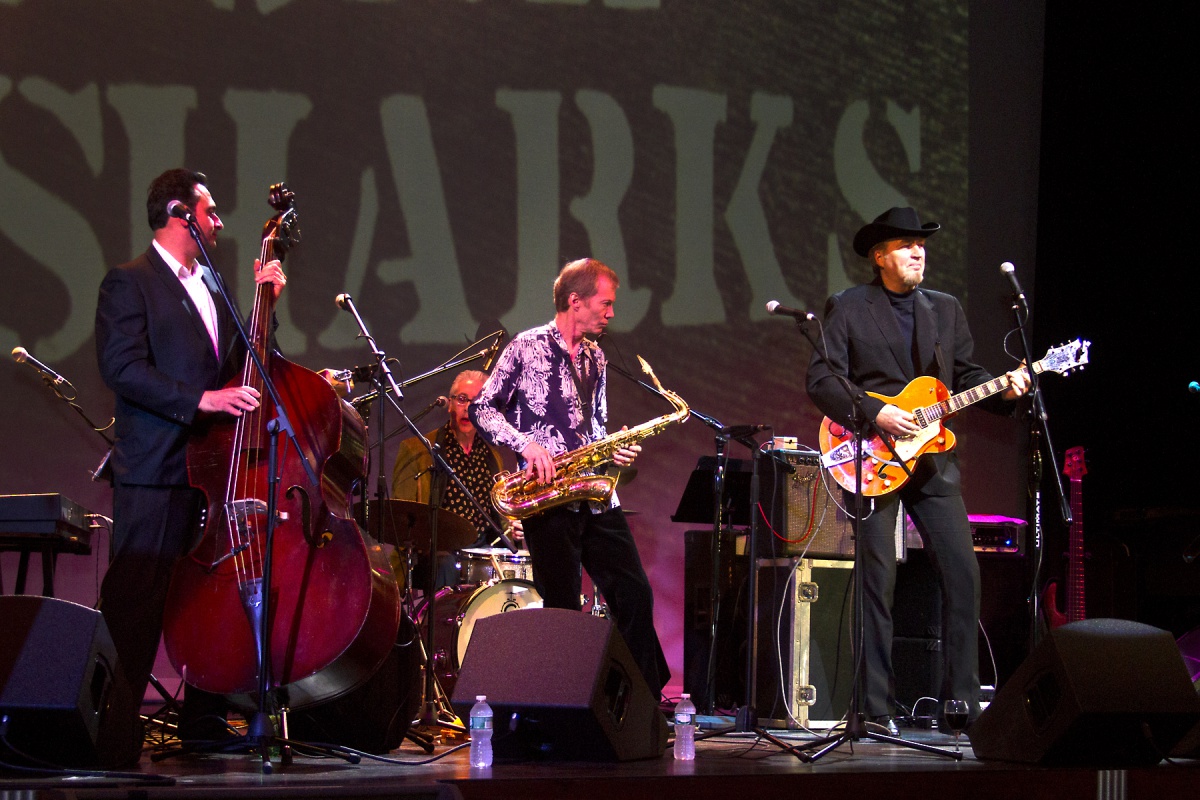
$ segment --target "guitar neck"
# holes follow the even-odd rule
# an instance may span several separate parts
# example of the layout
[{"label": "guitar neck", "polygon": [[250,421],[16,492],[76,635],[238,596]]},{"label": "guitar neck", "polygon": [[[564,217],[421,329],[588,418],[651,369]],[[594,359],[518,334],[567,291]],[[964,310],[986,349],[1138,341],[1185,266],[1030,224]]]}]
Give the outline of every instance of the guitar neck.
[{"label": "guitar neck", "polygon": [[[928,424],[938,419],[952,415],[973,404],[983,400],[998,392],[1002,392],[1009,387],[1010,383],[1007,373],[982,384],[954,395],[941,402],[919,409],[915,413],[922,424]],[[1042,369],[1042,362],[1035,362],[1033,366],[1035,372],[1041,373]]]},{"label": "guitar neck", "polygon": [[1068,573],[1067,586],[1067,621],[1073,622],[1085,619],[1084,562],[1085,558],[1083,524],[1082,480],[1073,476],[1070,481],[1071,486],[1070,499],[1072,518],[1069,535]]}]

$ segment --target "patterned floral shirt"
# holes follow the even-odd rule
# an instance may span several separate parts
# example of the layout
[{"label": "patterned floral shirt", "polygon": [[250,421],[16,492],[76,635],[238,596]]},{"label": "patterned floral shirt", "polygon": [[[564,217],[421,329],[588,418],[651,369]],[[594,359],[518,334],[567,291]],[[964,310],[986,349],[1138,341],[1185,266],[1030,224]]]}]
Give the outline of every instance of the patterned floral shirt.
[{"label": "patterned floral shirt", "polygon": [[[607,436],[606,357],[597,344],[585,338],[579,343],[575,363],[579,371],[578,378],[588,402],[588,408],[582,405],[565,340],[553,321],[516,335],[502,353],[489,379],[469,409],[471,419],[488,442],[514,450],[522,470],[526,464],[520,454],[530,442],[536,442],[556,456]],[[590,408],[590,426],[584,422]]]}]

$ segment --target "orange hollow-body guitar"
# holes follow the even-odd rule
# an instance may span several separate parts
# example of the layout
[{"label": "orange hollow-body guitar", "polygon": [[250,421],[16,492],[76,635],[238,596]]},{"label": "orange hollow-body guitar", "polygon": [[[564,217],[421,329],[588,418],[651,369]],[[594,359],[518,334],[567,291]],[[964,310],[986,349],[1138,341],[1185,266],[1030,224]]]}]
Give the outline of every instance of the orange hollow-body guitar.
[{"label": "orange hollow-body guitar", "polygon": [[1043,594],[1043,603],[1049,628],[1054,629],[1068,622],[1074,622],[1086,619],[1085,609],[1084,564],[1085,557],[1083,523],[1082,477],[1087,474],[1084,447],[1073,447],[1066,452],[1063,471],[1070,479],[1070,503],[1072,518],[1069,532],[1068,567],[1066,586],[1066,613],[1059,612],[1057,604],[1057,584],[1050,581]]},{"label": "orange hollow-body guitar", "polygon": [[[938,379],[928,376],[918,377],[909,383],[900,394],[891,397],[871,392],[867,394],[913,414],[920,429],[915,435],[893,438],[895,451],[911,472],[920,457],[926,454],[947,452],[955,447],[954,433],[944,426],[944,420],[971,405],[1009,387],[1009,378],[1005,375],[954,395]],[[842,488],[853,493],[856,489],[856,451],[853,431],[827,417],[822,422],[819,434],[822,465]],[[879,436],[873,436],[865,441],[861,490],[866,497],[882,496],[897,490],[907,482],[908,476]],[[1031,366],[1035,373],[1052,372],[1064,374],[1088,363],[1089,341],[1077,339],[1048,351],[1046,357]]]}]

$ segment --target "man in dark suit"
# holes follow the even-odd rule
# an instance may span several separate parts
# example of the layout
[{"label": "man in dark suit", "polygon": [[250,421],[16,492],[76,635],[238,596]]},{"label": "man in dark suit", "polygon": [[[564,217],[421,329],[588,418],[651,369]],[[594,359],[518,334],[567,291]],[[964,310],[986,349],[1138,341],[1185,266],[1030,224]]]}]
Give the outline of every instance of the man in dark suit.
[{"label": "man in dark suit", "polygon": [[[956,393],[993,379],[987,371],[972,361],[973,341],[961,304],[952,295],[918,288],[924,277],[926,239],[941,228],[936,222],[922,225],[915,209],[892,208],[861,229],[853,240],[856,253],[871,260],[876,273],[875,281],[834,294],[827,303],[824,324],[824,349],[813,352],[806,383],[810,399],[833,421],[850,426],[854,404],[842,381],[848,379],[852,393],[860,398],[865,417],[882,435],[905,436],[920,431],[910,411],[863,394],[868,391],[895,397],[917,376],[934,376]],[[901,503],[915,524],[939,580],[942,596],[944,677],[941,698],[967,701],[972,719],[979,714],[978,635],[980,577],[955,453],[922,456],[908,481],[900,489],[864,502],[864,519],[856,526],[863,578],[862,615],[865,663],[865,695],[860,698],[860,711],[895,734],[892,659],[892,603],[896,574],[895,526]],[[996,413],[1010,413],[1013,400],[1028,390],[1028,375],[1021,369],[1008,373],[1010,388],[983,404]]]},{"label": "man in dark suit", "polygon": [[[168,214],[170,201],[179,201],[194,217],[207,250],[215,248],[222,225],[203,173],[174,168],[155,178],[148,191],[147,210],[154,241],[144,254],[109,271],[101,284],[94,325],[100,375],[116,396],[113,465],[113,534],[110,563],[101,587],[99,605],[136,703],[140,704],[149,681],[161,634],[165,600],[174,564],[194,546],[203,497],[188,485],[186,450],[192,423],[203,414],[240,414],[259,406],[259,392],[248,386],[223,387],[240,369],[246,353],[216,287],[216,276],[196,260],[202,254],[185,220]],[[278,260],[254,267],[255,283],[274,283],[277,295],[286,281]],[[193,702],[186,694],[181,732],[186,733],[190,706],[203,708],[192,717],[216,708],[214,702]]]}]

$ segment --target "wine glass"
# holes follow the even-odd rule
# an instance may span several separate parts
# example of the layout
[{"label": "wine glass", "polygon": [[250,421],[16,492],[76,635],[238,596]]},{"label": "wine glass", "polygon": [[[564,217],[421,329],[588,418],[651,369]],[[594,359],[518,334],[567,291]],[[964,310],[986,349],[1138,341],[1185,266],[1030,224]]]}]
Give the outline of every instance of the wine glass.
[{"label": "wine glass", "polygon": [[967,701],[951,699],[945,701],[944,706],[943,717],[950,730],[955,734],[955,753],[960,753],[959,738],[969,723],[969,713]]}]

